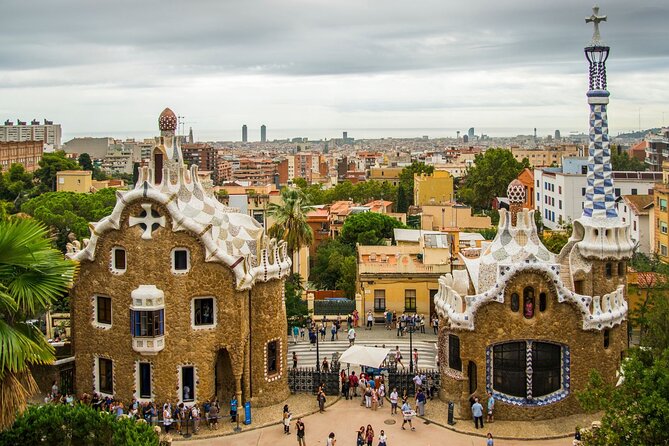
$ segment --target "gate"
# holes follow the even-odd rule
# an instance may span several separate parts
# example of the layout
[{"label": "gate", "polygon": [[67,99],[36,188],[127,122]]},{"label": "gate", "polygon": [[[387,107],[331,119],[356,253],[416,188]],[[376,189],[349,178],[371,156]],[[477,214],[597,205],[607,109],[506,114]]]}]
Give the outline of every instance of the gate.
[{"label": "gate", "polygon": [[334,361],[330,365],[329,372],[318,371],[313,367],[303,367],[290,369],[288,373],[288,382],[291,393],[309,393],[316,394],[318,387],[323,384],[326,396],[330,396],[339,395],[341,389],[339,379],[340,366],[338,361]]},{"label": "gate", "polygon": [[394,388],[396,388],[400,397],[405,390],[409,396],[415,396],[415,386],[413,380],[414,376],[418,373],[422,376],[426,376],[426,380],[423,383],[422,387],[427,390],[427,385],[430,379],[432,380],[432,392],[437,393],[440,387],[440,375],[435,369],[416,369],[412,375],[407,368],[398,369],[394,367],[388,370],[388,390],[390,391]]},{"label": "gate", "polygon": [[74,367],[69,367],[64,369],[61,369],[59,373],[60,377],[60,392],[65,395],[66,394],[74,394]]}]

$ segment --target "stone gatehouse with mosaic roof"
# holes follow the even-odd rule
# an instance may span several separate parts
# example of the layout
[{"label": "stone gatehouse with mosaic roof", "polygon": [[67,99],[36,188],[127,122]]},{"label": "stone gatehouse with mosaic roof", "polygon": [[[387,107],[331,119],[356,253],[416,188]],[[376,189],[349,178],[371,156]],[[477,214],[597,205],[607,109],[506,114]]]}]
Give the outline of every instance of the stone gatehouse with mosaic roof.
[{"label": "stone gatehouse with mosaic roof", "polygon": [[222,403],[235,394],[240,402],[250,401],[259,406],[280,402],[288,396],[286,359],[287,343],[283,281],[292,268],[285,244],[267,238],[261,226],[251,217],[224,206],[214,198],[206,182],[200,180],[196,167],[186,169],[176,135],[177,117],[169,108],[159,116],[160,137],[156,138],[149,166],[141,169],[139,180],[132,191],[119,192],[113,213],[91,226],[91,237],[80,251],[70,255],[79,262],[79,274],[71,294],[73,344],[76,357],[76,391],[114,396],[118,399],[192,404],[217,397]]}]

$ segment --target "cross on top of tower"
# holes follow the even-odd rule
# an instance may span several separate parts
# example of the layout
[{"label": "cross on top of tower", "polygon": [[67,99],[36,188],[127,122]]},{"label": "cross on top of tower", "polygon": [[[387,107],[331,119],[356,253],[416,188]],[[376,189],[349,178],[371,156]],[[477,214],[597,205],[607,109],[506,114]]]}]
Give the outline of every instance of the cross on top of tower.
[{"label": "cross on top of tower", "polygon": [[599,16],[599,9],[600,9],[598,5],[594,5],[592,9],[594,13],[590,16],[585,18],[586,23],[592,22],[594,26],[594,30],[592,40],[592,45],[595,46],[602,45],[600,33],[599,28],[599,23],[602,22],[607,21],[607,16]]}]

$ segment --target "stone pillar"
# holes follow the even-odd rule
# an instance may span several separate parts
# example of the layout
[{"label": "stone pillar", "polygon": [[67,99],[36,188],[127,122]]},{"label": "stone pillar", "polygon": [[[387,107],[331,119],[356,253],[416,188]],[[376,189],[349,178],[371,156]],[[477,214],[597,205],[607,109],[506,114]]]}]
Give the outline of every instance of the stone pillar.
[{"label": "stone pillar", "polygon": [[235,393],[238,403],[238,407],[237,416],[241,418],[239,418],[240,424],[244,423],[245,419],[244,402],[242,399],[242,388],[241,384],[242,374],[235,374]]},{"label": "stone pillar", "polygon": [[360,293],[356,293],[355,301],[356,303],[355,307],[361,319],[361,320],[365,317],[364,304],[363,298]]},{"label": "stone pillar", "polygon": [[307,296],[307,304],[308,314],[313,315],[314,313],[314,294],[312,293],[308,293]]}]

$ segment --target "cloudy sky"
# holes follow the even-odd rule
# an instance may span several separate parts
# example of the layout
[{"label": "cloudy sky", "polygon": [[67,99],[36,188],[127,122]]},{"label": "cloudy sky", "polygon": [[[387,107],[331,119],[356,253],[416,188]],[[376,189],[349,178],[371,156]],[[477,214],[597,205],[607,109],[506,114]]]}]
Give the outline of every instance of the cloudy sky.
[{"label": "cloudy sky", "polygon": [[[246,122],[253,140],[261,123],[267,124],[269,138],[289,136],[332,137],[347,129],[352,136],[417,135],[448,136],[472,126],[479,132],[495,135],[530,133],[535,126],[541,134],[587,130],[587,65],[581,49],[591,40],[592,28],[583,21],[591,12],[592,1],[482,0],[366,0],[125,0],[103,1],[79,0],[3,1],[0,29],[0,119],[50,118],[62,124],[66,139],[75,135],[141,136],[155,134],[157,114],[168,105],[203,139],[239,138],[239,128]],[[599,5],[610,21],[602,25],[602,38],[613,48],[608,63],[609,89],[612,93],[609,115],[612,134],[640,127],[658,126],[669,123],[669,0],[603,0]]]}]

